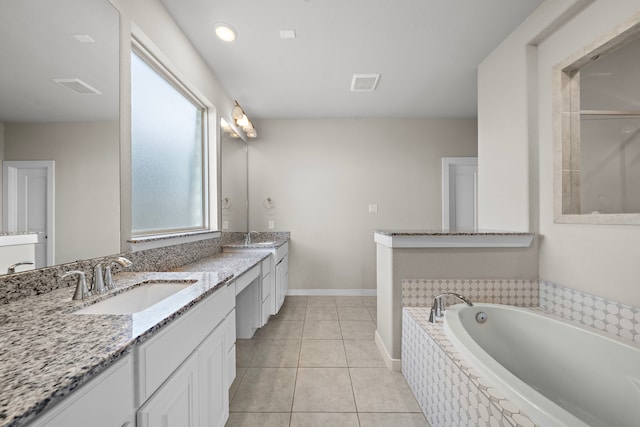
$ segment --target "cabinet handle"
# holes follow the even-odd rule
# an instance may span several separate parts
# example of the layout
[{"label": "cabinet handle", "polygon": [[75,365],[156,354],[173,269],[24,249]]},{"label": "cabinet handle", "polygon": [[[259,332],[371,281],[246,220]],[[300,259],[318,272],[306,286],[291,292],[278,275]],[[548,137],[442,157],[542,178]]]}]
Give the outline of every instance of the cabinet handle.
[{"label": "cabinet handle", "polygon": [[130,427],[131,425],[132,424],[128,421],[127,421],[120,427]]}]

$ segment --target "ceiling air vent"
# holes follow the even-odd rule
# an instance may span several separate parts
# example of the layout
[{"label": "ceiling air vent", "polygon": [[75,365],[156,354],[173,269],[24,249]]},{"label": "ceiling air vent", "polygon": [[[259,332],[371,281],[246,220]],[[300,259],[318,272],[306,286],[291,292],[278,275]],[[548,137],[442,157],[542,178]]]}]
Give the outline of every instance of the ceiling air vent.
[{"label": "ceiling air vent", "polygon": [[375,90],[379,80],[380,74],[354,74],[351,85],[351,92],[367,92]]},{"label": "ceiling air vent", "polygon": [[52,79],[54,82],[78,94],[85,95],[101,95],[101,92],[79,79],[75,78],[69,79],[63,79],[55,78],[57,79]]}]

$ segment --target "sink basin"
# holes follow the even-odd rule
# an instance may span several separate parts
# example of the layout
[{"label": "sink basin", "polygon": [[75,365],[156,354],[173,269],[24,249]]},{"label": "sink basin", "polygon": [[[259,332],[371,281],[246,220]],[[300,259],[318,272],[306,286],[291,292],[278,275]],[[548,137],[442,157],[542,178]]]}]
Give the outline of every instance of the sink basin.
[{"label": "sink basin", "polygon": [[75,312],[75,314],[129,314],[138,312],[148,308],[184,289],[192,285],[195,281],[147,281],[130,289],[101,301],[83,308]]}]

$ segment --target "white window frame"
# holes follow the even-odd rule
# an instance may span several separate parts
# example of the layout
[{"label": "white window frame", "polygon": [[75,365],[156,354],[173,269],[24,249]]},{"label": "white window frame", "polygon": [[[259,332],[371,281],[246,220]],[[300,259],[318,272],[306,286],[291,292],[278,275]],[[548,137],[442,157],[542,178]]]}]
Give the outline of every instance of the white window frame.
[{"label": "white window frame", "polygon": [[[142,233],[134,233],[132,226],[132,221],[129,231],[131,239],[128,243],[161,237],[163,238],[175,236],[184,239],[185,235],[194,234],[197,240],[203,232],[217,231],[218,222],[217,215],[219,208],[217,204],[217,196],[210,194],[212,190],[218,191],[218,154],[216,134],[216,111],[211,103],[181,76],[180,72],[162,54],[153,44],[144,44],[135,37],[131,38],[131,52],[137,55],[150,66],[162,77],[184,96],[197,106],[203,109],[202,129],[203,141],[202,149],[203,173],[202,189],[203,211],[203,227],[198,227],[167,230],[159,230]],[[133,209],[133,203],[131,203],[129,210]]]}]

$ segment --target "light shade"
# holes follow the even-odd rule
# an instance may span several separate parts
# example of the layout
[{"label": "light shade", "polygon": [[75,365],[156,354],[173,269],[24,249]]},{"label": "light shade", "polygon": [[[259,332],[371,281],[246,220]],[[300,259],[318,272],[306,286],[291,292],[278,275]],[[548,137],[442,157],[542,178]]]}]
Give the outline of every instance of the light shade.
[{"label": "light shade", "polygon": [[218,38],[226,42],[232,42],[236,39],[237,35],[235,30],[230,25],[223,23],[215,23],[214,26],[215,33]]}]

